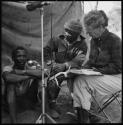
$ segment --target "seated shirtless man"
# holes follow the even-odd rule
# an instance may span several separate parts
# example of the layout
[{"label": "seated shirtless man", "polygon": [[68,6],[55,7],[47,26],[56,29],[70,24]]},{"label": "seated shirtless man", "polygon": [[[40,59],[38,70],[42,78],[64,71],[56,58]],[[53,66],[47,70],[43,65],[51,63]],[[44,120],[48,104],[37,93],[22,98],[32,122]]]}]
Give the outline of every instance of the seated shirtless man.
[{"label": "seated shirtless man", "polygon": [[28,59],[27,56],[27,52],[25,48],[21,47],[17,47],[14,51],[13,49],[12,55],[13,65],[5,66],[3,69],[3,71],[2,75],[4,80],[6,89],[5,94],[6,99],[9,109],[10,116],[12,124],[17,122],[16,107],[17,97],[22,97],[20,96],[26,97],[30,99],[31,103],[33,103],[37,102],[37,94],[38,84],[41,79],[42,74],[40,69],[30,69],[28,64],[27,66]]}]

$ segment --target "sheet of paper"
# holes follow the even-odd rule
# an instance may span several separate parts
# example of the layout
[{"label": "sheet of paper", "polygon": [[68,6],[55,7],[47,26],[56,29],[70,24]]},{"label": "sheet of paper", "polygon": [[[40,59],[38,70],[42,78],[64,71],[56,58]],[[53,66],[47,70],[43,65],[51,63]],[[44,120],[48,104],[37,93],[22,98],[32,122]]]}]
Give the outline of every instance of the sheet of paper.
[{"label": "sheet of paper", "polygon": [[104,75],[102,73],[95,71],[94,71],[91,69],[71,69],[70,68],[69,73],[79,74],[88,75]]}]

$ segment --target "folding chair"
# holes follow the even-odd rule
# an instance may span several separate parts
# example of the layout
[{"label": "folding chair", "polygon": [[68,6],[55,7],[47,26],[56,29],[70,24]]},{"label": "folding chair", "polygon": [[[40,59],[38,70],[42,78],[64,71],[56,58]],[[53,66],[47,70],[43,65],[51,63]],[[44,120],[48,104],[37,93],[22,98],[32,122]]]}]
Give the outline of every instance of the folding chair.
[{"label": "folding chair", "polygon": [[[89,111],[89,113],[90,113],[98,117],[100,117],[107,120],[111,123],[113,122],[111,120],[104,110],[105,108],[106,110],[106,107],[110,105],[115,99],[121,107],[121,103],[118,99],[119,96],[122,92],[122,90],[120,90],[112,94],[102,105],[103,106],[100,105],[96,99],[94,94],[93,93],[93,92],[89,86],[87,82],[86,81],[87,87],[88,92],[92,95],[93,100],[94,100],[98,107],[98,109],[97,113],[100,114],[102,112],[103,113],[105,117],[104,117],[97,115],[96,114]],[[57,76],[61,75],[61,74],[65,76],[66,78],[67,76],[67,72],[61,72],[56,75],[54,77],[55,80],[57,85],[60,87],[58,83]],[[74,97],[73,93],[69,92],[71,93],[71,97],[73,98]]]},{"label": "folding chair", "polygon": [[98,112],[100,113],[101,112],[112,102],[116,99],[116,100],[121,107],[121,102],[119,101],[117,97],[119,97],[119,96],[121,92],[121,90],[119,91],[115,92],[117,93],[112,94],[112,96],[103,103],[103,107],[101,109],[100,108]]},{"label": "folding chair", "polygon": [[[92,95],[93,100],[94,100],[98,107],[98,109],[97,113],[100,114],[102,111],[103,113],[105,117],[106,118],[102,117],[102,118],[106,119],[107,120],[111,123],[113,122],[111,120],[104,110],[105,108],[106,110],[106,107],[110,105],[112,102],[116,100],[121,107],[121,103],[118,99],[118,98],[122,92],[122,90],[120,90],[112,94],[102,105],[102,106],[99,104],[95,97],[95,96],[92,91],[90,87],[89,87],[87,82],[86,81],[87,87],[88,92]],[[98,116],[99,117],[100,117],[102,116],[97,115],[94,113],[91,114]],[[91,113],[91,112],[90,111],[90,113]]]}]

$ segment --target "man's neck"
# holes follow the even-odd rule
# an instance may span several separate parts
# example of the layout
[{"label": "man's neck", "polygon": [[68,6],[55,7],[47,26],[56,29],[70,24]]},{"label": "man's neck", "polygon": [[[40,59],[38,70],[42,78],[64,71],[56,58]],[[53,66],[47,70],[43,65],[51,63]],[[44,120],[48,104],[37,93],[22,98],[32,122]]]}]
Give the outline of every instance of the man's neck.
[{"label": "man's neck", "polygon": [[74,43],[73,41],[71,44],[67,41],[68,46],[72,45],[73,44],[77,41],[80,41],[81,39],[80,34],[75,41],[74,39]]},{"label": "man's neck", "polygon": [[14,65],[14,69],[24,70],[24,66],[22,66]]}]

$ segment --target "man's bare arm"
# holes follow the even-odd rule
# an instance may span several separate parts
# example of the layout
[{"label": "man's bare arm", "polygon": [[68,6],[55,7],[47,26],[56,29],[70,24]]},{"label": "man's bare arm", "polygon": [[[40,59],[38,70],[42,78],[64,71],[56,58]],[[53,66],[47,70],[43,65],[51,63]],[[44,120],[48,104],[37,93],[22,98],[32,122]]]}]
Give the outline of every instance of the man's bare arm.
[{"label": "man's bare arm", "polygon": [[[28,75],[34,77],[41,78],[42,74],[42,70],[40,69],[29,69],[25,70],[15,70],[16,74],[23,75]],[[43,71],[45,72],[45,76],[46,75],[49,73],[47,71]]]},{"label": "man's bare arm", "polygon": [[15,83],[20,82],[24,80],[30,79],[32,77],[27,75],[23,76],[25,75],[20,75],[13,73],[8,72],[4,72],[3,75],[3,77],[6,82]]}]

